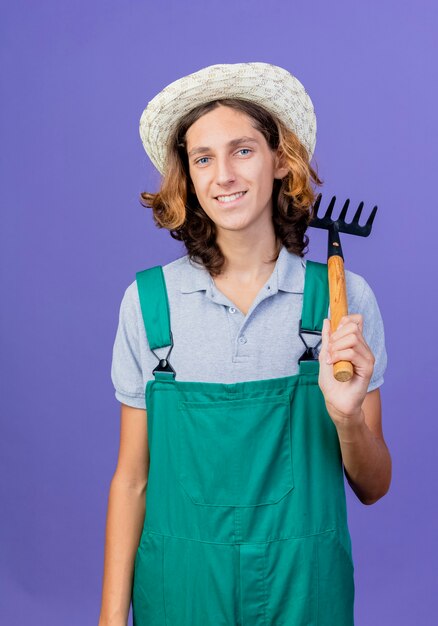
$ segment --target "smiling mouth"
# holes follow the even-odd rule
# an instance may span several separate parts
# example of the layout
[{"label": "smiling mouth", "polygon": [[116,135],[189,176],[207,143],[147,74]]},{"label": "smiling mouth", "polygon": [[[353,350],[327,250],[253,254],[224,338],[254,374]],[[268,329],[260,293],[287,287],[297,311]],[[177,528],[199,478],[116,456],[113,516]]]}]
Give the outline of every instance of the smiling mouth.
[{"label": "smiling mouth", "polygon": [[248,191],[241,191],[243,192],[238,192],[234,194],[224,195],[220,195],[215,198],[218,202],[225,205],[226,204],[234,203],[235,202],[244,196],[247,192]]}]

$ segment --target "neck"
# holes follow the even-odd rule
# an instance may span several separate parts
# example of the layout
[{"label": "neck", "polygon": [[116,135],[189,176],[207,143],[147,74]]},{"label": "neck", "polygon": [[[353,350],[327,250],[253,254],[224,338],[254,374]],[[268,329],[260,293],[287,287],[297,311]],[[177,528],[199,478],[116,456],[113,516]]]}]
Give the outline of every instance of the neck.
[{"label": "neck", "polygon": [[276,238],[273,228],[264,234],[257,233],[257,237],[249,237],[245,234],[231,231],[222,232],[218,244],[225,257],[225,262],[223,270],[220,277],[224,279],[232,278],[245,283],[257,282],[263,279],[272,272],[276,259],[281,248],[281,241]]}]

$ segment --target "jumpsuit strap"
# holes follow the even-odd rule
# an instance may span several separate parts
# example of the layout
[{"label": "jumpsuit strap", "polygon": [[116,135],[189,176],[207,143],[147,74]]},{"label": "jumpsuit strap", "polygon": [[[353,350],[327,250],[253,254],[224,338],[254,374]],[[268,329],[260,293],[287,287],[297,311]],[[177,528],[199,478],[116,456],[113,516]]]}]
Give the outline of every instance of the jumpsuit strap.
[{"label": "jumpsuit strap", "polygon": [[305,281],[303,297],[302,313],[300,324],[299,333],[305,347],[305,350],[299,360],[300,373],[316,373],[319,367],[318,354],[316,350],[322,340],[318,342],[316,346],[308,346],[302,334],[308,334],[321,336],[323,323],[323,320],[328,317],[329,299],[328,266],[325,264],[309,260],[306,261]]},{"label": "jumpsuit strap", "polygon": [[[173,346],[173,339],[170,324],[170,311],[167,290],[163,270],[161,265],[157,265],[138,272],[136,274],[136,281],[143,320],[150,349],[160,362],[153,371],[155,378],[163,378],[163,376],[169,374],[174,377],[175,371],[168,361],[168,358]],[[170,349],[165,359],[161,359],[153,350],[170,345]]]},{"label": "jumpsuit strap", "polygon": [[305,282],[303,298],[302,319],[302,328],[306,330],[316,330],[322,332],[323,320],[328,316],[329,298],[328,271],[327,264],[306,260]]}]

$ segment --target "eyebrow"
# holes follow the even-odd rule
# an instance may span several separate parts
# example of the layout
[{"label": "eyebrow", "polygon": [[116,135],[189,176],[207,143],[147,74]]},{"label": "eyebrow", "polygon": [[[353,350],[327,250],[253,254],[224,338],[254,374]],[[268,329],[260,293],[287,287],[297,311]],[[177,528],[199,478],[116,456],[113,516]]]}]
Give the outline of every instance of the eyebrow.
[{"label": "eyebrow", "polygon": [[[230,147],[234,147],[242,143],[253,143],[258,144],[258,140],[246,136],[242,136],[244,137],[237,138],[230,141],[226,144]],[[197,147],[192,149],[188,154],[189,157],[199,153],[212,151],[210,147],[203,146]]]}]

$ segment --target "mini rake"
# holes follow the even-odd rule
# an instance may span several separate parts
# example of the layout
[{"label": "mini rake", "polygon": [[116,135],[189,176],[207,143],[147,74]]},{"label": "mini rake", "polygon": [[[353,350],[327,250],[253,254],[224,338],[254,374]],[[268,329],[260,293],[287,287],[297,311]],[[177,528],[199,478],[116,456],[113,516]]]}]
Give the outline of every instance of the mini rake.
[{"label": "mini rake", "polygon": [[[348,224],[345,220],[350,200],[346,200],[339,216],[335,221],[331,217],[336,200],[336,196],[332,197],[324,217],[317,217],[322,195],[319,194],[313,206],[312,219],[309,225],[314,227],[328,230],[328,253],[327,257],[331,321],[331,333],[336,330],[342,317],[348,314],[348,307],[344,268],[344,259],[339,234],[341,232],[366,237],[370,234],[372,226],[377,210],[377,206],[374,207],[365,225],[359,226],[359,219],[365,202],[360,202],[352,221]],[[350,380],[353,374],[353,367],[350,361],[336,361],[333,366],[334,377],[339,381],[344,382]]]}]

